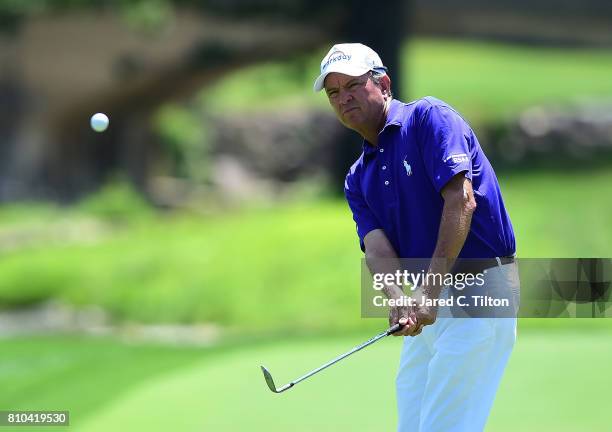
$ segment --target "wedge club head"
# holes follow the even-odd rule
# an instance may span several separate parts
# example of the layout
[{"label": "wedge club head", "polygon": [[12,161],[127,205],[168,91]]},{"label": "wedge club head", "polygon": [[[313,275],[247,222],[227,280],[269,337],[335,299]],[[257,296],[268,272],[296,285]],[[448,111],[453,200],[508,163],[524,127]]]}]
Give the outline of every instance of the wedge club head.
[{"label": "wedge club head", "polygon": [[295,384],[292,382],[278,389],[276,387],[271,374],[264,366],[260,366],[263,373],[266,382],[270,390],[275,393],[280,393],[285,391],[292,387]]}]

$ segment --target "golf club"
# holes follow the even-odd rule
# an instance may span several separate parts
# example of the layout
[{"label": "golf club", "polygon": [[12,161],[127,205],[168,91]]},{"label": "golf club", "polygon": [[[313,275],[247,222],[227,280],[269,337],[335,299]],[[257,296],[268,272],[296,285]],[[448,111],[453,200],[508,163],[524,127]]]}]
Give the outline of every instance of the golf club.
[{"label": "golf club", "polygon": [[298,383],[310,377],[343,359],[368,346],[389,335],[399,330],[403,326],[398,323],[381,333],[373,337],[367,341],[357,346],[351,350],[343,354],[302,376],[279,388],[276,388],[274,381],[271,374],[268,369],[263,366],[261,368],[266,382],[271,391],[275,393],[281,393],[289,389]]}]

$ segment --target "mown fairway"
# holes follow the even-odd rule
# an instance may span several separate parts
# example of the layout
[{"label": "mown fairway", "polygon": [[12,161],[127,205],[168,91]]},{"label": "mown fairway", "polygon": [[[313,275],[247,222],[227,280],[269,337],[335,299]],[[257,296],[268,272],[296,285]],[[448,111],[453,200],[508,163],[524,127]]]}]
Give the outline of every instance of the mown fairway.
[{"label": "mown fairway", "polygon": [[[171,430],[190,431],[314,431],[392,431],[395,420],[393,382],[401,341],[395,338],[385,340],[280,395],[269,392],[259,369],[261,362],[270,367],[277,381],[284,383],[355,345],[369,335],[365,334],[331,338],[285,339],[273,344],[263,343],[227,350],[182,349],[136,346],[107,341],[59,338],[40,338],[16,342],[1,341],[0,380],[5,384],[0,400],[2,408],[37,409],[67,409],[71,411],[72,430],[87,432],[115,430],[146,431],[150,432]],[[598,322],[576,322],[553,329],[527,327],[522,329],[489,422],[488,431],[551,431],[608,430],[610,425],[606,410],[611,379],[606,369],[612,360],[612,345],[604,342],[612,336],[612,326],[602,319]]]}]

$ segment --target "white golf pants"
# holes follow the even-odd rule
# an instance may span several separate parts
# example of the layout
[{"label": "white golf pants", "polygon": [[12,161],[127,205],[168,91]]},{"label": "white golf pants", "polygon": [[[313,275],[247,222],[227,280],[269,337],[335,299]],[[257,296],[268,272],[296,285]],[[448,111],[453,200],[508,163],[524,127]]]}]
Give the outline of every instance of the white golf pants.
[{"label": "white golf pants", "polygon": [[[440,307],[439,317],[433,325],[425,327],[420,335],[413,337],[404,337],[404,341],[396,383],[398,411],[398,432],[475,432],[483,430],[493,403],[495,395],[516,338],[516,318],[453,318]],[[519,284],[517,264],[513,263],[488,269],[485,281],[488,288],[510,290],[512,300],[518,309]]]}]

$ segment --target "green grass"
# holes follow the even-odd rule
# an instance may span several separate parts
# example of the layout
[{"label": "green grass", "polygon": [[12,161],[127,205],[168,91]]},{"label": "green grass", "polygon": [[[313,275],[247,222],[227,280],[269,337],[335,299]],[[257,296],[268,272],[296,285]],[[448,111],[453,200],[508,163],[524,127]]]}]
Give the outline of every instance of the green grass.
[{"label": "green grass", "polygon": [[0,340],[0,350],[2,354],[0,361],[0,380],[2,387],[0,394],[0,410],[71,410],[73,424],[78,425],[82,417],[100,410],[110,401],[133,388],[137,388],[159,374],[167,374],[172,371],[193,364],[202,357],[202,349],[126,344],[111,340],[76,337],[40,337]]},{"label": "green grass", "polygon": [[[404,44],[401,59],[403,66],[403,99],[408,100],[430,95],[446,100],[457,108],[475,125],[507,118],[534,104],[575,102],[587,98],[612,98],[612,81],[609,77],[612,66],[612,53],[604,50],[520,46],[510,44],[419,38]],[[246,68],[231,74],[201,93],[203,103],[217,111],[232,112],[257,112],[268,110],[299,110],[306,107],[330,110],[326,96],[312,92],[312,84],[318,73],[320,60],[329,47],[325,47],[315,53],[282,62],[271,62]]]},{"label": "green grass", "polygon": [[[299,204],[289,204],[207,216],[180,214],[123,220],[118,226],[112,224],[98,237],[82,242],[35,243],[4,253],[0,267],[0,304],[6,307],[27,306],[53,297],[77,305],[100,304],[118,321],[167,322],[211,322],[230,329],[256,333],[289,328],[296,331],[344,330],[357,327],[372,329],[380,325],[381,320],[359,320],[359,269],[361,255],[350,214],[345,203],[338,201],[310,201]],[[607,215],[612,214],[612,201],[603,198],[611,194],[612,171],[600,170],[591,172],[515,174],[502,177],[500,182],[516,232],[519,255],[523,257],[607,257],[612,255],[609,241],[612,231]],[[45,227],[53,226],[52,220],[44,216],[38,223]],[[21,226],[16,222],[2,228],[7,230]]]},{"label": "green grass", "polygon": [[609,323],[599,320],[607,326],[607,332],[599,332],[587,329],[578,324],[572,330],[569,326],[562,332],[539,331],[533,333],[519,332],[518,340],[496,400],[487,430],[499,432],[512,431],[568,431],[582,430],[597,431],[610,430],[612,424],[605,407],[609,398],[608,389],[612,381],[606,369],[612,358],[612,349],[606,342],[611,336]]},{"label": "green grass", "polygon": [[[348,336],[328,338],[295,338],[245,345],[226,350],[131,345],[110,340],[59,337],[42,337],[17,340],[0,340],[0,380],[3,384],[0,400],[1,409],[68,409],[71,414],[71,430],[87,432],[115,430],[146,431],[150,432],[171,430],[278,431],[346,430],[363,431],[393,430],[396,416],[393,385],[401,342],[394,338],[384,340],[301,384],[287,393],[275,395],[268,391],[259,368],[260,364],[268,365],[280,385],[365,340],[368,333]],[[522,328],[492,412],[487,431],[500,432],[515,430],[533,431],[608,430],[611,421],[605,416],[611,379],[606,369],[612,358],[612,345],[603,342],[612,336],[612,330],[606,320],[567,322],[559,331]]]},{"label": "green grass", "polygon": [[[1,207],[2,233],[23,229],[55,229],[66,221],[93,218],[109,228],[96,238],[83,242],[31,243],[3,254],[0,269],[0,297],[5,305],[54,297],[78,304],[99,303],[121,320],[164,321],[208,321],[233,329],[225,345],[209,348],[176,348],[79,337],[27,337],[0,341],[0,409],[69,409],[74,431],[120,430],[140,431],[173,430],[333,431],[340,430],[376,431],[393,429],[395,421],[393,382],[399,354],[399,340],[389,338],[281,396],[267,390],[257,366],[267,364],[280,384],[350,348],[384,326],[384,320],[359,320],[358,268],[360,255],[349,213],[344,202],[310,201],[302,203],[240,210],[236,213],[199,216],[189,214],[158,216],[139,210],[123,215],[122,206],[90,205],[68,210],[48,207]],[[603,417],[611,381],[604,369],[612,359],[612,320],[521,320],[518,341],[491,415],[488,431],[562,431],[610,429],[609,420]],[[610,256],[612,229],[606,217],[612,210],[609,197],[612,171],[594,171],[506,174],[499,179],[517,233],[520,256]],[[282,335],[278,340],[252,338],[264,332]],[[303,337],[301,331],[327,336]]]},{"label": "green grass", "polygon": [[505,203],[512,220],[517,240],[517,251],[520,257],[612,257],[612,246],[609,241],[612,237],[612,228],[608,215],[612,214],[612,200],[606,198],[612,195],[612,168],[589,171],[578,171],[534,172],[509,174],[500,178],[500,183]]},{"label": "green grass", "polygon": [[464,113],[470,121],[477,124],[512,117],[526,107],[533,105],[574,102],[589,98],[612,98],[612,81],[607,78],[612,70],[612,53],[604,50],[514,46],[510,44],[436,40],[418,40],[404,48],[403,60],[407,67],[406,80],[409,94],[413,96],[433,95],[446,100]]},{"label": "green grass", "polygon": [[[338,324],[358,303],[358,296],[347,298],[337,318],[332,306],[347,292],[358,292],[358,275],[352,270],[360,263],[348,210],[340,203],[324,203],[315,205],[292,206],[205,218],[191,217],[162,217],[154,222],[141,224],[118,231],[94,244],[53,246],[27,249],[5,255],[0,270],[0,294],[4,304],[21,304],[54,296],[77,304],[96,303],[104,306],[118,317],[152,322],[205,320],[233,326],[247,319],[253,328],[271,328],[292,320],[294,327],[321,327],[326,324]],[[274,313],[261,313],[272,298],[279,307]],[[322,299],[327,299],[328,306],[319,308]],[[37,269],[35,274],[26,270],[32,266]],[[313,265],[319,270],[313,274]]]}]

